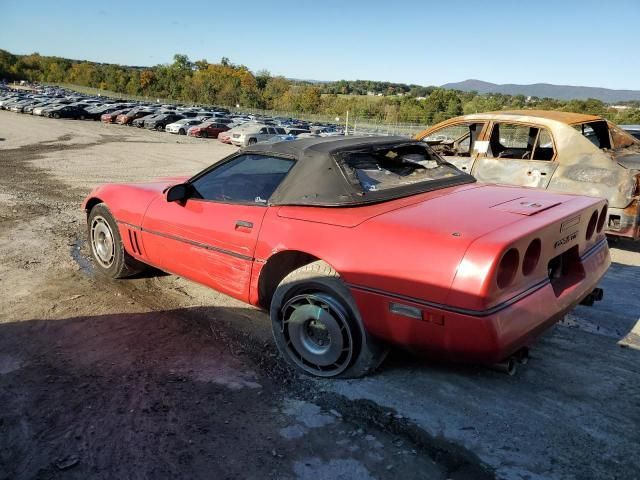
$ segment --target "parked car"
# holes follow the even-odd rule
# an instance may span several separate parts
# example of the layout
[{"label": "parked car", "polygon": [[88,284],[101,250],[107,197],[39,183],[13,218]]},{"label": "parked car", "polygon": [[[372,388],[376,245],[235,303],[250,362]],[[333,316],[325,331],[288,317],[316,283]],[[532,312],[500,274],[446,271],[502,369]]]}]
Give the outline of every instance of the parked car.
[{"label": "parked car", "polygon": [[154,115],[155,111],[151,110],[141,109],[134,109],[127,112],[123,112],[117,116],[115,122],[122,125],[130,125],[134,122],[132,121],[153,115]]},{"label": "parked car", "polygon": [[222,123],[215,121],[208,121],[199,125],[193,126],[189,128],[187,134],[190,136],[206,138],[218,138],[219,133],[225,132],[229,130],[228,126]]},{"label": "parked car", "polygon": [[281,127],[270,126],[263,124],[244,124],[242,129],[239,130],[231,135],[231,143],[237,146],[241,146],[242,147],[255,144],[267,140],[275,135],[285,135],[286,131]]},{"label": "parked car", "polygon": [[42,107],[34,108],[32,114],[36,116],[49,116],[46,114],[52,110],[60,108],[62,106],[72,103],[70,100],[58,100],[54,102]]},{"label": "parked car", "polygon": [[87,213],[89,244],[99,272],[115,279],[130,276],[148,265],[191,279],[270,312],[275,342],[284,358],[304,373],[325,377],[357,377],[374,370],[384,358],[387,344],[396,344],[447,359],[494,364],[511,373],[535,338],[580,302],[589,303],[602,297],[597,285],[611,263],[603,229],[606,216],[606,200],[515,187],[477,184],[475,178],[440,159],[425,143],[398,137],[332,137],[248,146],[193,176],[144,184],[108,184],[94,189],[82,203]]},{"label": "parked car", "polygon": [[619,125],[620,129],[621,128],[638,140],[640,140],[640,125]]},{"label": "parked car", "polygon": [[87,110],[87,114],[88,114],[87,118],[94,120],[101,120],[102,115],[118,111],[122,109],[122,105],[106,105],[101,107],[89,108]]},{"label": "parked car", "polygon": [[160,131],[163,131],[168,124],[172,123],[184,118],[182,115],[174,113],[167,114],[161,114],[150,117],[152,118],[145,119],[144,124],[144,128],[148,129],[152,129]]},{"label": "parked car", "polygon": [[88,118],[88,114],[84,108],[79,106],[71,105],[64,105],[47,111],[45,115],[49,117],[58,119],[63,118],[81,120]]},{"label": "parked car", "polygon": [[22,113],[24,108],[29,105],[33,105],[37,102],[32,99],[26,99],[21,101],[13,103],[8,109],[9,110],[16,113]]},{"label": "parked car", "polygon": [[193,127],[202,123],[202,121],[198,119],[194,118],[184,118],[172,123],[166,125],[165,130],[166,132],[176,134],[182,135],[186,135],[189,128]]},{"label": "parked car", "polygon": [[526,186],[562,192],[596,196],[606,198],[609,204],[605,227],[608,235],[640,239],[640,142],[613,124],[598,116],[555,111],[524,111],[498,112],[462,116],[445,121],[422,132],[415,137],[428,143],[449,162],[483,182]]},{"label": "parked car", "polygon": [[304,133],[310,133],[310,130],[301,128],[291,127],[289,128],[285,128],[286,132],[290,135],[297,136]]},{"label": "parked car", "polygon": [[44,107],[50,103],[50,101],[41,101],[41,102],[25,106],[23,110],[23,113],[28,114],[33,114],[33,110],[36,108]]},{"label": "parked car", "polygon": [[283,134],[285,135],[276,135],[260,143],[267,143],[265,144],[283,142],[288,141],[292,141],[297,139],[297,137],[293,135],[287,134]]},{"label": "parked car", "polygon": [[105,113],[101,115],[100,120],[104,123],[106,123],[110,124],[115,123],[118,116],[122,114],[124,114],[130,111],[132,109],[128,108],[124,108],[124,109],[117,110],[109,113]]},{"label": "parked car", "polygon": [[233,133],[239,131],[239,127],[235,127],[233,128],[219,133],[217,138],[221,143],[230,144],[231,144],[231,137]]}]

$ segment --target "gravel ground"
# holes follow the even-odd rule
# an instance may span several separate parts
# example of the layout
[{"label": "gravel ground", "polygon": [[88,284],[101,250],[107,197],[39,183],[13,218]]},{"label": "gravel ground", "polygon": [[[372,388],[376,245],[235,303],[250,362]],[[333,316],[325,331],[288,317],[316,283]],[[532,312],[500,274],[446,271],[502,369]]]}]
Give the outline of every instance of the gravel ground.
[{"label": "gravel ground", "polygon": [[0,479],[63,478],[423,478],[436,479],[639,478],[640,392],[638,380],[640,343],[640,248],[622,241],[612,248],[613,266],[603,282],[605,300],[592,308],[580,307],[544,336],[533,351],[531,360],[514,378],[478,368],[440,365],[395,350],[377,374],[358,381],[318,381],[299,376],[280,362],[271,339],[268,318],[263,312],[177,277],[154,272],[129,281],[109,282],[95,275],[86,247],[81,198],[96,184],[113,181],[133,181],[193,173],[236,150],[213,140],[194,139],[112,125],[38,118],[1,111],[0,116],[0,418]]}]

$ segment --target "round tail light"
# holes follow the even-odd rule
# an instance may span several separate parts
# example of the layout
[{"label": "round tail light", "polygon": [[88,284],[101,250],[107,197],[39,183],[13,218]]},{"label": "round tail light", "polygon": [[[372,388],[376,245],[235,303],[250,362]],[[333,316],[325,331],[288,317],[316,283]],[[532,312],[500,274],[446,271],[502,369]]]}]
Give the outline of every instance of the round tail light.
[{"label": "round tail light", "polygon": [[525,253],[523,260],[523,274],[526,276],[530,275],[533,272],[537,266],[540,258],[541,252],[541,239],[534,239],[529,245]]},{"label": "round tail light", "polygon": [[608,209],[607,204],[606,206],[605,204],[600,213],[597,224],[597,231],[598,233],[602,232],[604,225],[605,225]]},{"label": "round tail light", "polygon": [[518,270],[519,264],[519,253],[517,249],[511,247],[503,256],[498,267],[496,280],[499,288],[504,289],[512,283]]},{"label": "round tail light", "polygon": [[597,225],[598,219],[598,212],[594,211],[589,221],[586,233],[586,240],[590,240],[592,237],[595,231]]}]

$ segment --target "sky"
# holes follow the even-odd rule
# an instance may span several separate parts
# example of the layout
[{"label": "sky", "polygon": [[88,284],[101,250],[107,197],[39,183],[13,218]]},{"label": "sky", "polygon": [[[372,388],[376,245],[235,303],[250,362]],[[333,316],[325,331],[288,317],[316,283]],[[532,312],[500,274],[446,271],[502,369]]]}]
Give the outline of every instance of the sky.
[{"label": "sky", "polygon": [[184,53],[192,60],[219,61],[223,56],[254,71],[266,69],[273,75],[282,75],[290,78],[319,80],[360,79],[436,85],[473,78],[496,83],[548,83],[626,89],[640,89],[640,64],[638,60],[640,17],[640,0],[617,0],[613,9],[610,2],[590,0],[487,0],[483,2],[455,0],[425,1],[383,0],[355,1],[313,0],[279,1],[261,0],[209,1],[122,0],[92,1],[0,0],[0,48],[19,54],[34,53],[103,62],[143,66],[171,63],[174,53]]}]

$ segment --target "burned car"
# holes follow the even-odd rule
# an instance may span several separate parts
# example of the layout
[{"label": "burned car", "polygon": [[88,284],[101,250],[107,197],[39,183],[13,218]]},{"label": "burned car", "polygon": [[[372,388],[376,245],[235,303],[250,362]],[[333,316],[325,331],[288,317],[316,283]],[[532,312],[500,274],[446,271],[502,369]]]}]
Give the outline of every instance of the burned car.
[{"label": "burned car", "polygon": [[608,211],[605,226],[607,235],[640,239],[640,142],[622,129],[598,116],[552,111],[521,110],[475,114],[450,119],[424,130],[416,138],[427,143],[448,161],[482,182],[524,186],[606,198],[608,202]]},{"label": "burned car", "polygon": [[513,187],[481,184],[434,153],[427,144],[398,137],[327,137],[254,145],[239,151],[191,177],[136,184],[106,184],[95,189],[85,198],[89,243],[98,271],[114,279],[129,276],[150,265],[200,283],[270,312],[275,343],[286,360],[305,373],[325,377],[358,377],[377,368],[391,343],[446,359],[486,363],[511,373],[534,339],[580,302],[592,303],[602,297],[597,285],[611,263],[604,230],[606,200]]}]

